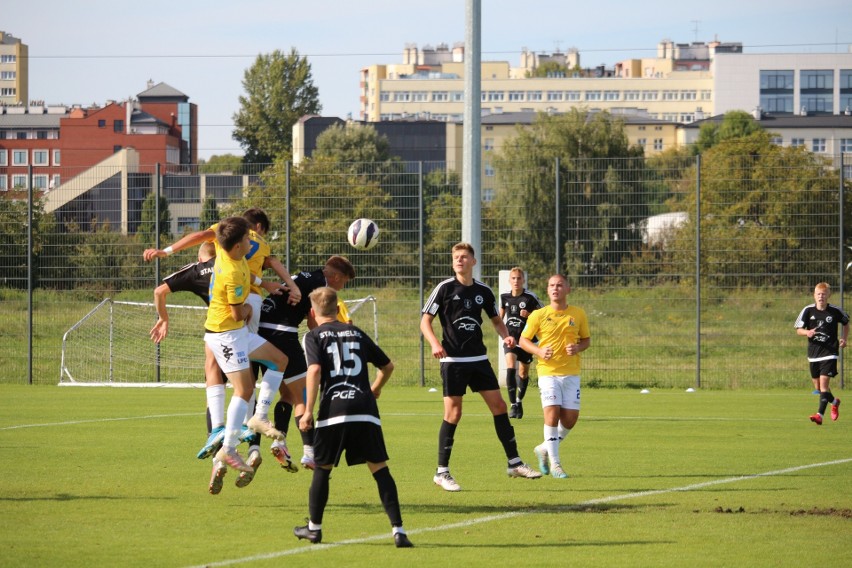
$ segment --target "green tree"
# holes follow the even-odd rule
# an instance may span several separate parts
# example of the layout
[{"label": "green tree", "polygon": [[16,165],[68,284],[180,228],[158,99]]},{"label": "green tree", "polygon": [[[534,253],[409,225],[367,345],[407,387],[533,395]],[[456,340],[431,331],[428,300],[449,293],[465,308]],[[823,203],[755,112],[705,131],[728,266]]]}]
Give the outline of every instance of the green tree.
[{"label": "green tree", "polygon": [[[801,148],[782,147],[772,143],[770,134],[761,130],[742,137],[723,140],[704,153],[701,160],[701,271],[711,284],[732,288],[748,286],[812,286],[814,275],[836,275],[838,227],[839,185],[838,172],[826,159]],[[677,232],[671,248],[673,254],[681,263],[694,264],[696,192],[693,188],[676,207],[690,215],[687,225]],[[688,184],[695,188],[695,168],[690,171]]]},{"label": "green tree", "polygon": [[316,148],[314,155],[315,159],[325,158],[353,166],[360,164],[386,162],[391,159],[389,142],[386,136],[378,134],[374,127],[369,125],[351,124],[335,124],[325,130],[317,137]]},{"label": "green tree", "polygon": [[[542,278],[554,268],[554,258],[559,258],[559,266],[570,274],[600,277],[615,273],[621,258],[640,246],[639,221],[647,217],[648,211],[642,150],[629,145],[622,122],[606,112],[589,113],[579,108],[561,115],[540,114],[531,126],[518,129],[517,135],[505,144],[494,161],[499,182],[495,200],[502,205],[498,210],[502,241],[498,245],[505,251],[526,251],[521,258],[506,257],[505,263],[521,262],[533,277]],[[556,159],[559,163],[560,231],[561,251],[554,251],[556,227]]]},{"label": "green tree", "polygon": [[233,154],[224,154],[222,155],[213,155],[207,160],[199,160],[199,173],[206,174],[212,174],[225,173],[240,174],[242,171],[242,166],[243,158]]},{"label": "green tree", "polygon": [[220,221],[220,217],[218,207],[216,201],[212,196],[208,195],[203,202],[200,219],[200,228],[205,229]]},{"label": "green tree", "polygon": [[563,77],[568,76],[569,70],[567,66],[554,61],[548,61],[537,67],[534,71],[527,71],[527,77]]},{"label": "green tree", "polygon": [[[137,235],[140,242],[153,246],[155,242],[155,238],[157,214],[156,215],[157,199],[154,192],[148,194],[142,206],[141,215],[141,221],[138,230]],[[168,200],[165,196],[159,195],[159,219],[160,235],[165,239],[169,239],[171,224],[171,217]]]},{"label": "green tree", "polygon": [[729,111],[724,116],[721,122],[705,122],[700,126],[698,138],[692,148],[693,155],[705,152],[720,142],[745,137],[762,130],[761,125],[748,113],[744,111]]},{"label": "green tree", "polygon": [[252,66],[244,73],[243,86],[246,94],[239,97],[240,109],[234,116],[233,138],[240,143],[245,152],[244,163],[271,163],[279,157],[288,158],[291,153],[292,127],[304,115],[320,113],[321,109],[317,87],[313,83],[310,64],[306,58],[302,58],[294,48],[286,55],[277,49],[271,54],[259,55]]}]

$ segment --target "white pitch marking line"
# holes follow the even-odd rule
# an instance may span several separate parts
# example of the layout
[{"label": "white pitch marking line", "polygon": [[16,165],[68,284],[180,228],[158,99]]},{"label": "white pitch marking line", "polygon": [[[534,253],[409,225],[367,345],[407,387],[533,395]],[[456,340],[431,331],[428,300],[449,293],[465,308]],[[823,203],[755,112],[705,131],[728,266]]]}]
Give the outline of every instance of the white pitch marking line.
[{"label": "white pitch marking line", "polygon": [[[852,457],[826,462],[798,466],[766,472],[733,477],[666,489],[645,491],[594,499],[572,505],[548,509],[548,513],[558,510],[567,511],[576,510],[592,505],[607,503],[678,492],[685,492],[712,486],[786,474],[808,469],[843,464],[852,462]],[[345,545],[365,543],[384,539],[391,540],[390,535],[386,533],[362,538],[345,540],[333,543],[305,546],[293,549],[256,555],[240,558],[207,563],[193,568],[228,566],[265,560],[305,553],[316,553]],[[541,514],[535,511],[516,511],[482,517],[462,522],[409,530],[406,534],[413,535],[463,528],[494,521],[504,520],[526,515]]]},{"label": "white pitch marking line", "polygon": [[138,420],[193,416],[199,416],[199,413],[187,413],[183,414],[169,414],[128,417],[107,418],[59,422],[35,424],[26,424],[4,427],[0,427],[0,431],[30,428],[63,426],[84,424],[110,422]]}]

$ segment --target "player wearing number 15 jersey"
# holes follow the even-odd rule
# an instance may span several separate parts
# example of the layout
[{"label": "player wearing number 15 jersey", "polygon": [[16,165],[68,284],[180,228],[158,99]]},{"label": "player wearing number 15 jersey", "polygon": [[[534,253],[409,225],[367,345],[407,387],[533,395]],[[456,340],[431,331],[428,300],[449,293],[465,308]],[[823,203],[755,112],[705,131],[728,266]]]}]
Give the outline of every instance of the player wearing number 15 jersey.
[{"label": "player wearing number 15 jersey", "polygon": [[[304,341],[308,366],[306,411],[298,424],[303,432],[315,427],[314,444],[315,467],[309,494],[309,517],[307,525],[294,527],[295,536],[318,544],[322,539],[322,520],[329,493],[329,481],[332,468],[338,465],[345,450],[348,466],[366,463],[376,482],[382,504],[391,523],[395,546],[412,547],[403,529],[397,489],[386,463],[388,459],[376,400],[393,371],[393,364],[384,352],[359,327],[338,321],[337,292],[331,287],[322,287],[310,293],[311,311],[317,326],[306,334]],[[368,363],[378,367],[375,382],[370,383]],[[319,408],[314,427],[314,410],[319,396]]]}]

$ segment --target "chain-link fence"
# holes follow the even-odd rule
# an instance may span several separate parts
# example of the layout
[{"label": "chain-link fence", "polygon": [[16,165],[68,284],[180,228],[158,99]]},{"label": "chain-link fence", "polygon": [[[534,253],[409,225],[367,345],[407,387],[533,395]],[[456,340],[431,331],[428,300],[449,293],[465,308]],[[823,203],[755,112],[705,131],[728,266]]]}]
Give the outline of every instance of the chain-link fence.
[{"label": "chain-link fence", "polygon": [[[832,303],[842,304],[848,285],[843,242],[850,232],[850,191],[844,191],[849,166],[802,151],[785,154],[785,159],[751,155],[709,158],[638,158],[521,164],[501,163],[483,176],[482,232],[478,274],[497,294],[497,273],[517,265],[528,272],[528,287],[544,299],[546,277],[556,271],[568,274],[573,288],[568,300],[585,308],[591,318],[592,348],[584,354],[584,384],[595,386],[738,388],[809,387],[805,341],[794,333],[793,323],[801,308],[812,301],[813,284],[824,280],[833,286]],[[148,303],[162,277],[196,258],[191,249],[154,263],[144,263],[141,251],[153,246],[165,247],[187,232],[205,228],[223,216],[261,206],[273,220],[268,239],[276,256],[293,272],[319,268],[331,253],[351,258],[359,276],[342,292],[345,299],[375,296],[380,343],[396,363],[395,379],[401,384],[439,386],[439,371],[419,333],[420,307],[436,282],[451,276],[450,249],[462,236],[460,177],[452,164],[426,162],[334,163],[318,160],[295,167],[285,162],[224,172],[204,168],[137,167],[132,171],[95,169],[68,179],[46,194],[16,187],[0,197],[0,292],[3,320],[3,382],[59,383],[63,344],[63,336],[105,299]],[[161,363],[159,370],[137,379],[152,383],[201,382],[202,324],[196,332],[198,368],[168,366],[168,352],[173,333],[158,350],[146,336],[156,317],[152,308],[128,315],[139,334],[121,341],[109,333],[75,337],[91,354],[122,365],[121,350]],[[368,251],[355,251],[345,243],[347,224],[359,216],[374,219],[381,229],[381,244]],[[489,350],[496,367],[498,342],[486,321]],[[173,294],[168,302],[202,305],[193,295]],[[355,323],[372,330],[371,313],[356,313]]]}]

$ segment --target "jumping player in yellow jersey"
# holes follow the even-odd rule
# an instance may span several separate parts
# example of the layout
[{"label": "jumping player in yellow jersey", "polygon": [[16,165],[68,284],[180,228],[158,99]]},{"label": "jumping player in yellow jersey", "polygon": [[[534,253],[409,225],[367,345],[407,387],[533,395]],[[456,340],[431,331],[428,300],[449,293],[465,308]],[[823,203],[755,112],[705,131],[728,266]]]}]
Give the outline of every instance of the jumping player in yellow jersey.
[{"label": "jumping player in yellow jersey", "polygon": [[[228,407],[224,433],[223,445],[216,455],[218,461],[242,472],[254,474],[254,466],[247,464],[237,450],[241,428],[249,409],[249,400],[254,390],[254,378],[249,360],[259,361],[271,369],[286,369],[287,357],[276,348],[258,335],[249,332],[245,325],[253,316],[251,306],[246,303],[252,276],[244,256],[251,250],[250,229],[248,221],[241,217],[229,217],[218,224],[216,229],[217,257],[210,285],[210,305],[205,323],[205,342],[234,388],[234,394]],[[214,466],[212,484],[218,480],[219,489],[226,469]],[[279,438],[284,437],[271,426],[262,433],[270,437]]]},{"label": "jumping player in yellow jersey", "polygon": [[[301,300],[301,293],[294,283],[288,271],[271,253],[271,249],[263,237],[269,231],[270,223],[267,215],[261,208],[250,208],[243,213],[250,226],[250,248],[245,257],[252,275],[252,285],[247,300],[256,316],[246,324],[252,333],[257,333],[260,316],[262,299],[260,293],[261,288],[274,295],[281,294],[283,289],[289,290],[288,301],[294,304]],[[224,433],[225,411],[225,387],[212,354],[206,349],[205,370],[209,433],[206,443],[196,456],[200,459],[205,459],[215,454],[221,445]],[[213,224],[209,229],[189,234],[164,249],[146,249],[142,255],[147,262],[158,257],[164,257],[189,247],[206,242],[215,243],[217,224]],[[250,454],[257,452],[250,460],[260,464],[259,438],[253,435],[246,427],[241,438],[250,442]],[[276,282],[261,280],[264,268],[272,268],[287,288]],[[267,416],[264,414],[258,418],[263,433],[270,427]],[[260,391],[274,393],[277,387],[265,389],[262,382]],[[248,407],[254,408],[254,390],[252,392]]]},{"label": "jumping player in yellow jersey", "polygon": [[[531,313],[520,339],[521,348],[537,357],[538,378],[544,417],[544,442],[534,449],[542,473],[558,478],[568,478],[561,465],[559,454],[559,445],[579,419],[581,354],[592,344],[587,317],[583,309],[566,304],[570,288],[568,280],[565,276],[557,274],[548,278],[547,293],[551,303],[547,306]],[[539,340],[537,344],[531,340],[537,336]]]}]

